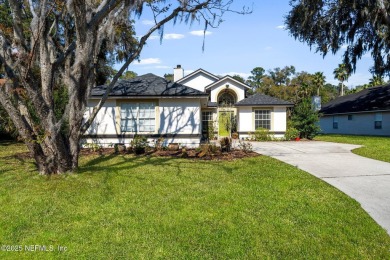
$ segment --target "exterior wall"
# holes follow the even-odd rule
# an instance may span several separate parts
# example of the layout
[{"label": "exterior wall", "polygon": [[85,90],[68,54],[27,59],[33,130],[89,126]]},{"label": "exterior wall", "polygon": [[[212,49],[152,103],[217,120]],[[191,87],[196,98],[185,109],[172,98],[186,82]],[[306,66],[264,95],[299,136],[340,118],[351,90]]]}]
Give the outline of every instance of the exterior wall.
[{"label": "exterior wall", "polygon": [[238,130],[240,138],[246,138],[250,137],[250,133],[255,131],[255,124],[254,109],[271,109],[271,127],[270,132],[277,138],[283,138],[286,130],[287,119],[286,108],[287,107],[240,107],[238,109]]},{"label": "exterior wall", "polygon": [[161,99],[159,103],[160,113],[159,117],[160,119],[160,124],[158,129],[158,133],[163,134],[167,133],[172,134],[200,134],[201,129],[200,126],[201,117],[200,110],[200,103],[199,99]]},{"label": "exterior wall", "polygon": [[287,127],[287,120],[286,107],[274,107],[273,109],[273,113],[271,114],[272,118],[272,123],[273,127],[272,131],[277,132],[285,132]]},{"label": "exterior wall", "polygon": [[[372,112],[370,113],[358,113],[350,114],[334,115],[338,123],[338,129],[333,129],[333,115],[325,116],[320,117],[320,125],[322,133],[327,134],[367,135],[390,136],[390,112],[382,112],[382,129],[375,129],[374,125],[376,113]],[[352,120],[348,120],[348,115],[352,115]]]},{"label": "exterior wall", "polygon": [[[101,109],[98,113],[90,127],[85,134],[93,135],[100,134],[118,134],[117,127],[118,123],[116,119],[117,115],[116,104],[116,100],[107,100]],[[90,100],[87,105],[87,110],[84,114],[84,118],[87,119],[92,113],[94,106],[96,106],[98,102],[97,100]]]},{"label": "exterior wall", "polygon": [[230,85],[229,86],[228,90],[235,93],[237,98],[236,102],[240,101],[245,98],[245,88],[242,86],[238,84],[227,79],[228,80],[224,80],[218,84],[212,87],[211,91],[210,100],[212,102],[218,102],[218,97],[221,92],[226,90],[226,84]]},{"label": "exterior wall", "polygon": [[194,75],[191,77],[180,82],[182,84],[187,86],[204,92],[205,91],[205,87],[211,84],[216,81],[215,79],[209,76],[202,73],[197,73],[199,74]]},{"label": "exterior wall", "polygon": [[253,126],[252,122],[253,120],[253,116],[252,107],[239,107],[238,110],[238,132],[240,132],[240,137],[242,132],[242,134],[243,134],[253,131],[254,126]]},{"label": "exterior wall", "polygon": [[[164,139],[164,144],[175,143],[190,147],[194,147],[199,145],[201,137],[201,124],[200,103],[199,99],[170,99],[165,99],[155,100],[156,105],[155,126],[155,133],[140,133],[138,134],[148,136],[148,140],[152,145],[161,135]],[[102,108],[99,112],[90,128],[86,131],[86,137],[81,143],[95,143],[104,147],[108,147],[114,144],[119,143],[129,144],[135,133],[125,133],[121,132],[120,123],[120,104],[124,102],[139,102],[135,99],[131,100],[107,100]],[[88,103],[88,107],[84,117],[88,118],[98,101],[92,100]]]}]

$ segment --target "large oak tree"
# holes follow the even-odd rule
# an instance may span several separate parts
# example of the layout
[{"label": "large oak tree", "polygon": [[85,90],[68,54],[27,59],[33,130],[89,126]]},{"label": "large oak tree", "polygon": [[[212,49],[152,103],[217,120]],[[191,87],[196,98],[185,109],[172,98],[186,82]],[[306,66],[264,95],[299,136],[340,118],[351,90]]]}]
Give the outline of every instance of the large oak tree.
[{"label": "large oak tree", "polygon": [[[155,32],[163,33],[164,24],[171,22],[202,22],[206,28],[219,26],[223,13],[230,10],[231,0],[179,0],[175,1],[155,0],[6,0],[0,0],[0,10],[2,14],[0,28],[0,64],[3,74],[0,79],[0,103],[11,119],[35,160],[40,174],[51,174],[77,170],[78,164],[80,138],[90,125],[107,98],[109,92],[130,63],[139,58],[141,52],[149,37]],[[124,65],[113,78],[107,90],[87,121],[83,121],[83,116],[91,90],[95,86],[97,75],[101,69],[102,49],[124,61]],[[139,17],[145,8],[150,9],[154,17],[154,23],[142,37],[135,39],[132,19]],[[56,90],[64,88],[66,106],[57,114]],[[246,9],[240,13],[247,13]]]},{"label": "large oak tree", "polygon": [[343,58],[343,63],[347,65],[349,71],[355,71],[357,61],[366,53],[370,53],[374,60],[374,65],[371,72],[376,75],[390,75],[390,1],[384,0],[291,0],[289,4],[293,7],[286,17],[285,23],[288,31],[297,39],[308,44],[324,55],[330,52],[334,54],[343,46],[347,45]]}]

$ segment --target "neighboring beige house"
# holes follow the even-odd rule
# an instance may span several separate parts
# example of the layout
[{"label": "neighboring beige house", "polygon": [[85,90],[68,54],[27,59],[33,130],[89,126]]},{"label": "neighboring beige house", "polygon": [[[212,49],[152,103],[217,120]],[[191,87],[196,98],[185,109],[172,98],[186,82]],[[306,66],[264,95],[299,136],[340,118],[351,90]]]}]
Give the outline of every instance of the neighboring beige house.
[{"label": "neighboring beige house", "polygon": [[325,104],[321,110],[320,125],[322,133],[329,134],[371,135],[384,136],[390,136],[390,85],[386,85],[384,86],[372,87],[353,94],[340,97]]},{"label": "neighboring beige house", "polygon": [[[113,88],[104,106],[99,112],[93,124],[85,135],[85,140],[89,142],[96,142],[105,146],[117,143],[128,143],[136,135],[145,135],[151,140],[163,137],[166,144],[171,143],[179,143],[186,146],[196,147],[203,140],[207,140],[211,127],[214,129],[215,135],[219,137],[230,135],[231,131],[237,132],[240,138],[246,138],[259,127],[266,128],[277,137],[283,137],[286,130],[286,108],[292,107],[292,103],[261,94],[256,94],[248,97],[249,86],[229,76],[219,77],[201,69],[200,69],[184,77],[184,69],[179,64],[174,70],[174,82],[168,81],[161,77],[151,74],[142,75],[130,80],[120,80]],[[104,93],[106,86],[98,86],[92,90],[85,118],[91,113],[93,107]]]}]

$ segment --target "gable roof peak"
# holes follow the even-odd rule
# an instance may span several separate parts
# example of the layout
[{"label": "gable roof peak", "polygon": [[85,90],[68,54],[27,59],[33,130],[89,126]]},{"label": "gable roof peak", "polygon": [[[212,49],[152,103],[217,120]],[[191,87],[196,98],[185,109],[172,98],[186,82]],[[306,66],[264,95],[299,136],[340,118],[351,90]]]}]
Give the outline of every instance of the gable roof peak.
[{"label": "gable roof peak", "polygon": [[201,73],[205,74],[210,77],[214,79],[214,80],[218,80],[221,79],[217,76],[201,68],[200,68],[196,70],[180,79],[180,80],[176,81],[179,83],[184,81],[192,77],[197,74],[201,74]]}]

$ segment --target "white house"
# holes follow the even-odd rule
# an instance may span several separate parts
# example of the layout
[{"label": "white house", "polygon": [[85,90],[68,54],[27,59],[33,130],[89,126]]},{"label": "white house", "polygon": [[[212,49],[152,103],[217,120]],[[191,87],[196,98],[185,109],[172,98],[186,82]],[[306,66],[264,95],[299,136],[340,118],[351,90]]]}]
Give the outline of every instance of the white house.
[{"label": "white house", "polygon": [[[204,70],[200,69],[184,77],[184,71],[179,64],[174,70],[174,81],[170,82],[161,77],[151,74],[142,75],[133,79],[118,81],[111,92],[104,106],[99,112],[92,125],[85,134],[84,140],[88,142],[96,142],[104,146],[117,143],[129,143],[135,135],[144,135],[151,139],[164,138],[165,144],[172,143],[180,143],[187,146],[197,146],[203,140],[207,139],[212,129],[217,137],[229,135],[231,131],[237,132],[240,138],[246,138],[259,127],[266,128],[277,137],[283,137],[286,130],[286,108],[292,106],[292,103],[261,94],[256,94],[248,97],[249,86],[229,76],[219,77]],[[97,86],[92,91],[85,117],[86,119],[105,91],[107,86]]]},{"label": "white house", "polygon": [[353,94],[340,97],[324,105],[320,112],[322,115],[320,118],[320,125],[322,133],[331,134],[369,135],[386,136],[390,136],[390,85],[386,85],[384,86],[372,87]]}]

